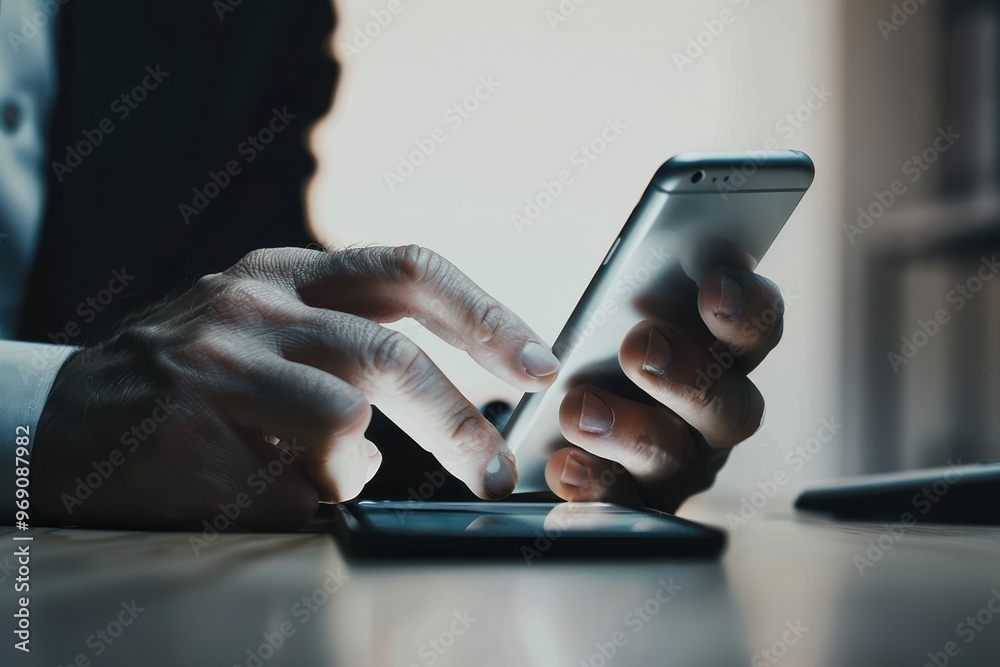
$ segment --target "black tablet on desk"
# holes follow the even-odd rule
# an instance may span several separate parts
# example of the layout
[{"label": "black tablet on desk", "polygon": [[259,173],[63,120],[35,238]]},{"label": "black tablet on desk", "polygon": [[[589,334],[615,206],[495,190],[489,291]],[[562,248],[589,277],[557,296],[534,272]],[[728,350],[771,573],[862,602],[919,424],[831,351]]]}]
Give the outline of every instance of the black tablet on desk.
[{"label": "black tablet on desk", "polygon": [[806,490],[797,498],[796,509],[829,513],[841,518],[858,520],[972,524],[1000,524],[1000,462],[951,465],[946,467],[858,477],[825,483]]}]

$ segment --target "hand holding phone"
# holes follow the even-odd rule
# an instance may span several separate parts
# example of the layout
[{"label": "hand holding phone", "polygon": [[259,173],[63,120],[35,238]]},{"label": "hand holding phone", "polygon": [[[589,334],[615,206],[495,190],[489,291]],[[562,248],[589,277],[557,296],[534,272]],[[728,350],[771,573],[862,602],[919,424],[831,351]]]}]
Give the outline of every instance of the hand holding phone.
[{"label": "hand holding phone", "polygon": [[765,407],[761,393],[747,377],[777,343],[782,333],[783,302],[776,284],[752,272],[813,180],[813,165],[806,155],[795,150],[746,153],[694,153],[677,156],[661,166],[607,255],[552,349],[563,365],[558,380],[545,391],[524,396],[503,432],[517,458],[520,476],[517,491],[532,492],[549,488],[565,500],[612,502],[674,511],[685,498],[710,486],[733,446],[750,436],[758,427]]}]

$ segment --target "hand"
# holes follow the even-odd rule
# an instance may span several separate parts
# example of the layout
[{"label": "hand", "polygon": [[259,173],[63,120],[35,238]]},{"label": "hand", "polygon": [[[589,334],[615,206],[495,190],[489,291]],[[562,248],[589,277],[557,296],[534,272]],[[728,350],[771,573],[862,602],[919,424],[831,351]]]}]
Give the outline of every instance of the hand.
[{"label": "hand", "polygon": [[330,253],[299,249],[256,250],[226,272],[204,277],[189,291],[129,320],[109,342],[79,352],[61,369],[42,416],[32,470],[33,504],[44,520],[63,524],[162,527],[193,525],[222,516],[247,529],[295,529],[311,518],[319,501],[343,501],[355,497],[380,468],[381,452],[364,437],[374,403],[480,497],[500,499],[513,491],[517,476],[514,458],[496,430],[410,339],[379,324],[410,316],[502,379],[529,392],[542,389],[553,381],[559,362],[526,324],[440,256],[413,245],[405,248],[371,248]]},{"label": "hand", "polygon": [[[688,308],[698,312],[706,330],[704,336],[686,336],[666,318],[642,321],[627,334],[620,348],[619,362],[626,376],[641,390],[640,396],[622,396],[585,383],[569,391],[560,407],[560,427],[565,438],[574,446],[558,450],[549,460],[545,472],[548,485],[559,496],[567,500],[597,500],[652,507],[673,513],[687,497],[710,487],[732,448],[758,430],[764,410],[763,396],[747,376],[778,343],[782,333],[784,305],[777,286],[750,271],[753,261],[743,252],[730,252],[727,268],[715,268],[704,274]],[[700,271],[685,267],[687,273],[697,278]]]}]

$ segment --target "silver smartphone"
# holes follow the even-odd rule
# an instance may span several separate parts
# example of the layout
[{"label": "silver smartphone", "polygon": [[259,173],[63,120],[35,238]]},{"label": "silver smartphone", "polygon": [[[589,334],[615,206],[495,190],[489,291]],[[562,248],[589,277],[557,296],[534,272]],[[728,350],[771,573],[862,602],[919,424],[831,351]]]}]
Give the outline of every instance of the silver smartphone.
[{"label": "silver smartphone", "polygon": [[560,432],[558,416],[560,403],[571,388],[585,381],[629,397],[639,392],[619,367],[618,350],[629,329],[645,319],[663,320],[692,339],[711,343],[711,335],[698,314],[696,297],[701,278],[713,268],[730,265],[756,267],[812,182],[814,170],[810,157],[796,150],[686,153],[671,158],[659,168],[619,235],[614,239],[602,263],[552,348],[563,365],[556,383],[543,392],[524,395],[502,432],[518,461],[519,477],[517,492],[547,491],[543,470],[550,455],[568,444]]}]

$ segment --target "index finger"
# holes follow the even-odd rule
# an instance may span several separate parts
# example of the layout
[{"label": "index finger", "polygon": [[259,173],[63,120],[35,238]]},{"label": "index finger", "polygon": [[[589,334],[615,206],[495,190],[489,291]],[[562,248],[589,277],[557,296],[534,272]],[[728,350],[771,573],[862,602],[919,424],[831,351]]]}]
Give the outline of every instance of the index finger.
[{"label": "index finger", "polygon": [[241,263],[255,277],[271,276],[296,292],[307,305],[348,313],[383,323],[411,317],[448,343],[467,352],[476,362],[499,378],[526,391],[538,391],[552,384],[560,363],[538,334],[508,308],[487,293],[447,260],[426,248],[410,245],[399,247],[375,247],[326,252],[295,249],[280,249],[253,253]]}]

